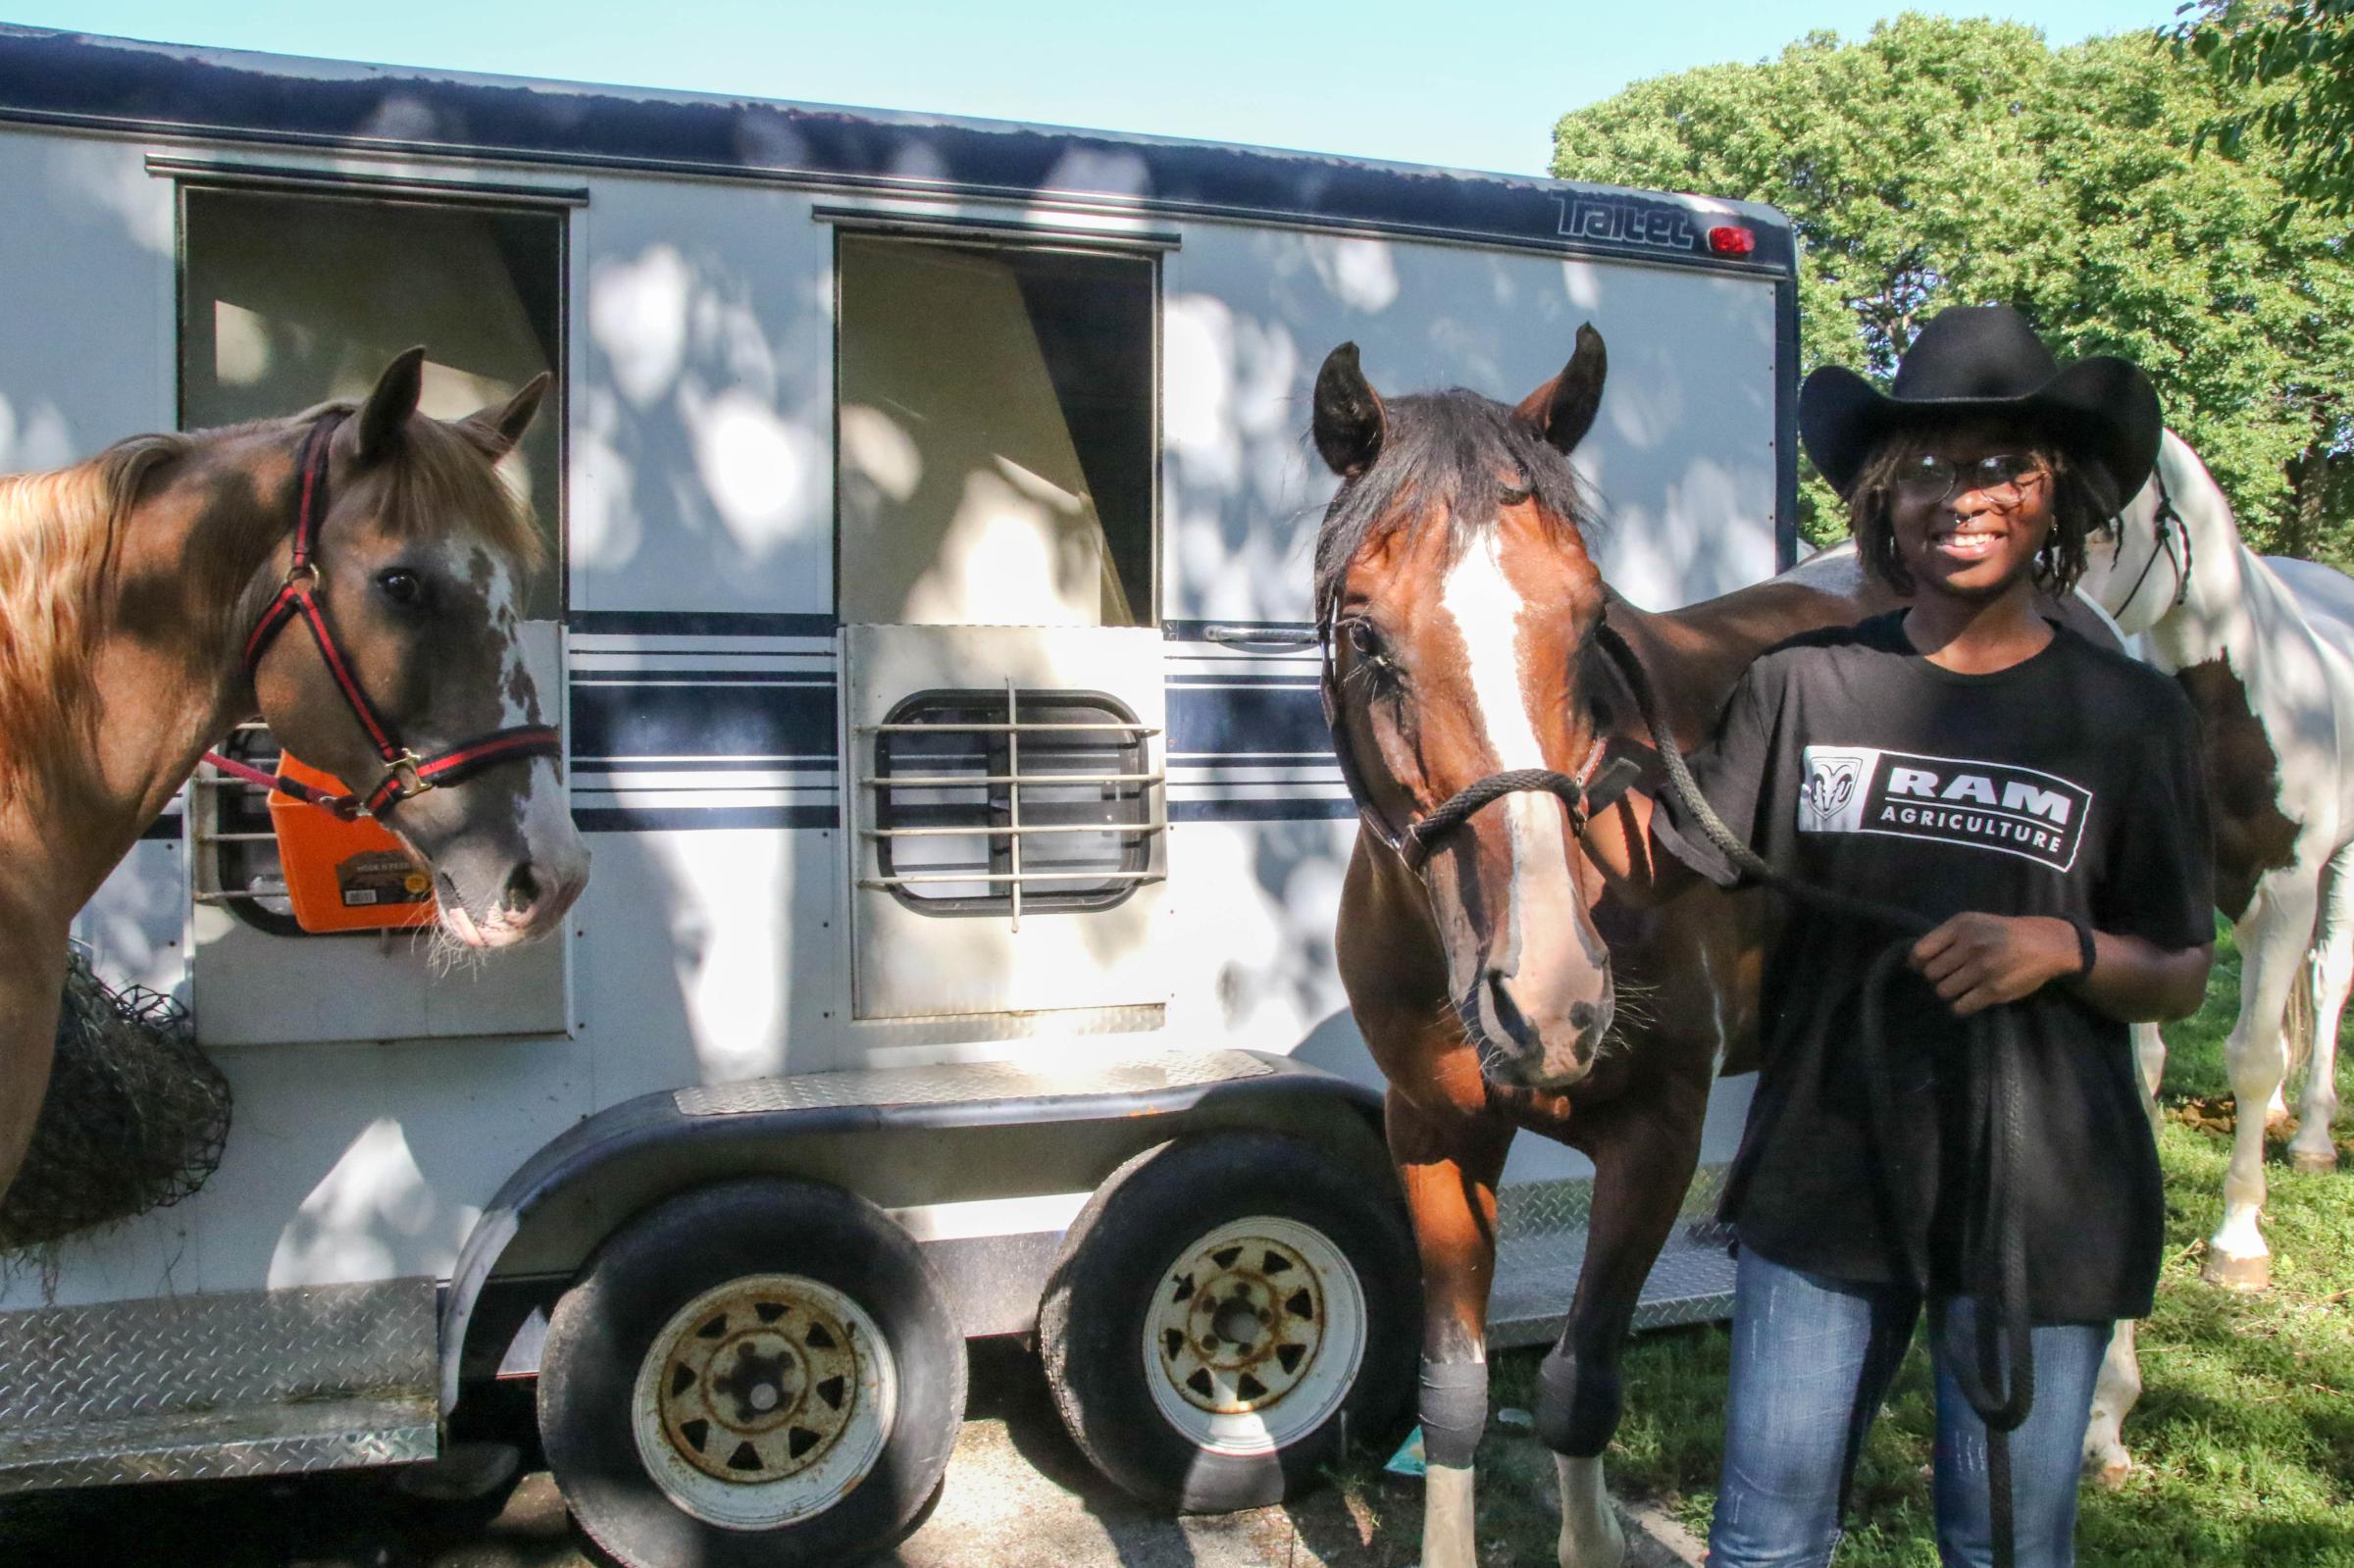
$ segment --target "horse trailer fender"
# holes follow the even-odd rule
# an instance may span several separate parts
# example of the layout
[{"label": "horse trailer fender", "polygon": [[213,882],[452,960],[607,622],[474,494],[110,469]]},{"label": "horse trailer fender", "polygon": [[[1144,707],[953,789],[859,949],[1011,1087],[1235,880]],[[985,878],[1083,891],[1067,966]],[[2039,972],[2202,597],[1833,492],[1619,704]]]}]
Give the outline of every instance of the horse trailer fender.
[{"label": "horse trailer fender", "polygon": [[439,1402],[446,1422],[466,1381],[497,1372],[529,1310],[485,1311],[486,1289],[512,1281],[522,1288],[518,1301],[557,1294],[605,1239],[637,1214],[686,1189],[749,1175],[831,1183],[896,1213],[949,1282],[959,1321],[968,1335],[1022,1331],[1029,1323],[1004,1318],[1007,1302],[1033,1313],[1064,1226],[1006,1225],[1038,1243],[1010,1259],[999,1236],[981,1228],[908,1223],[937,1206],[1088,1192],[1142,1151],[1193,1132],[1254,1130],[1284,1134],[1330,1150],[1380,1184],[1394,1181],[1382,1135],[1380,1091],[1282,1055],[1241,1050],[1166,1051],[1049,1065],[991,1062],[793,1075],[646,1094],[591,1115],[544,1145],[507,1179],[469,1235],[454,1264],[440,1312]]}]

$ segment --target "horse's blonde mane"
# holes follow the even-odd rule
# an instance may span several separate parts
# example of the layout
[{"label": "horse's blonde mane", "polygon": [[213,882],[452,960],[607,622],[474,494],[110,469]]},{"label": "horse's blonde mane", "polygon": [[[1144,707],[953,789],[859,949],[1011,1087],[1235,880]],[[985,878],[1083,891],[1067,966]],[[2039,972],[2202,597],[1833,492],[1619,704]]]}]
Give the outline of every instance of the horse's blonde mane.
[{"label": "horse's blonde mane", "polygon": [[84,751],[92,744],[93,705],[75,699],[89,689],[87,664],[107,570],[143,482],[156,466],[188,450],[192,438],[178,434],[147,434],[125,439],[81,464],[47,473],[0,477],[0,801],[28,772]]},{"label": "horse's blonde mane", "polygon": [[[96,744],[89,660],[101,634],[105,593],[142,488],[156,468],[244,434],[299,429],[326,415],[351,415],[358,405],[337,401],[285,418],[186,433],[144,434],[124,439],[82,463],[46,473],[0,477],[0,804],[34,777],[59,783]],[[423,417],[408,423],[399,459],[360,471],[346,481],[395,535],[435,537],[471,523],[483,543],[525,573],[541,566],[546,551],[528,506],[496,474],[485,450],[456,426]],[[251,554],[226,536],[191,539],[190,573],[230,615]],[[281,517],[221,519],[246,535],[258,525],[274,537],[287,526]]]}]

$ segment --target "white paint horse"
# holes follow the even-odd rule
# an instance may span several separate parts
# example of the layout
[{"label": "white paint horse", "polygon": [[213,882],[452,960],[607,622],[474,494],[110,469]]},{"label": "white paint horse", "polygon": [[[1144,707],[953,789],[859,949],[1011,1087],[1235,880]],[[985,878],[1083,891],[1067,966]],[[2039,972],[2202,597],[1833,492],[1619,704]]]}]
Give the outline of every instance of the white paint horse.
[{"label": "white paint horse", "polygon": [[[2354,581],[2314,563],[2259,558],[2241,540],[2226,497],[2191,448],[2168,431],[2153,480],[2092,544],[2080,592],[2109,612],[2152,663],[2174,674],[2200,712],[2207,738],[2216,839],[2218,908],[2233,922],[2242,959],[2240,1010],[2225,1051],[2235,1103],[2285,1116],[2282,1088],[2290,1065],[2289,1033],[2311,1036],[2308,1072],[2289,1159],[2301,1171],[2334,1167],[2335,1043],[2338,1021],[2354,973]],[[2203,1273],[2216,1284],[2250,1291],[2270,1285],[2270,1253],[2261,1231],[2267,1114],[2237,1116],[2222,1224],[2210,1241]],[[2126,1466],[2117,1428],[2140,1389],[2128,1323],[2121,1325],[2105,1367],[2086,1456],[2113,1480]],[[2165,1051],[2154,1025],[2136,1030],[2144,1079],[2154,1093]]]}]

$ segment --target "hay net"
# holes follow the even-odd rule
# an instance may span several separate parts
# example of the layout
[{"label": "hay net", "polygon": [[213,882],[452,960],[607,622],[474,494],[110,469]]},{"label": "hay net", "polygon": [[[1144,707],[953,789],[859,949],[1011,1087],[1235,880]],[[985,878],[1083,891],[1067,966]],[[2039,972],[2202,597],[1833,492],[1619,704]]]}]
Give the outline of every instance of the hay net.
[{"label": "hay net", "polygon": [[0,1204],[0,1252],[23,1252],[52,1245],[69,1236],[179,1202],[196,1191],[219,1166],[230,1119],[230,1092],[226,1077],[197,1046],[186,1009],[169,996],[135,986],[117,992],[94,974],[85,953],[70,949],[50,1082],[25,1162]]}]

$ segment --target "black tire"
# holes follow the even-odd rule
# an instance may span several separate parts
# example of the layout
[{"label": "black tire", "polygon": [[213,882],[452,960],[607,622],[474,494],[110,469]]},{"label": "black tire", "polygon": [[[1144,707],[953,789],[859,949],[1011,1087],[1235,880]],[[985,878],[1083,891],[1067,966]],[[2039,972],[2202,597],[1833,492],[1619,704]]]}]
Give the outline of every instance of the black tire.
[{"label": "black tire", "polygon": [[[1042,1304],[1039,1336],[1051,1394],[1071,1437],[1105,1477],[1144,1501],[1187,1511],[1221,1512],[1275,1503],[1310,1486],[1352,1440],[1379,1442],[1395,1432],[1414,1381],[1421,1316],[1420,1272],[1396,1186],[1298,1138],[1229,1132],[1180,1139],[1141,1155],[1102,1185],[1068,1232]],[[1262,1424],[1272,1448],[1218,1432],[1219,1401]],[[1202,1303],[1213,1298],[1246,1308],[1237,1340],[1209,1330],[1221,1317]],[[1303,1263],[1320,1285],[1303,1298],[1295,1282]],[[1352,1332],[1345,1313],[1351,1291],[1361,1308],[1361,1325]],[[1304,1359],[1276,1361],[1291,1344],[1305,1345]]]},{"label": "black tire", "polygon": [[[782,1179],[750,1179],[703,1188],[661,1203],[607,1239],[551,1313],[537,1392],[541,1441],[551,1471],[583,1533],[603,1554],[629,1568],[779,1568],[844,1562],[887,1545],[906,1530],[938,1487],[959,1429],[966,1397],[965,1347],[936,1274],[909,1237],[871,1203],[844,1190]],[[871,1333],[886,1354],[852,1346]]]}]

